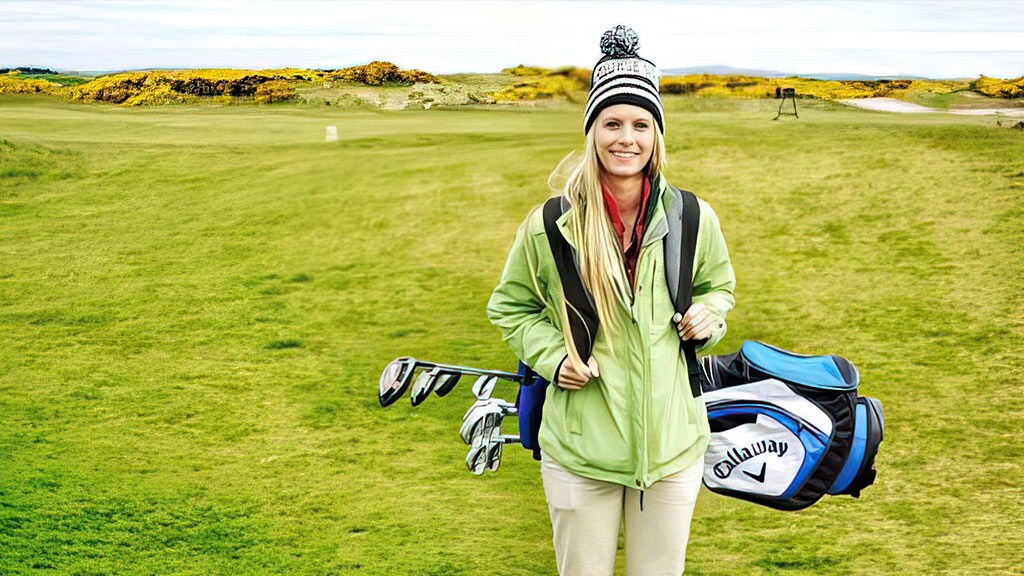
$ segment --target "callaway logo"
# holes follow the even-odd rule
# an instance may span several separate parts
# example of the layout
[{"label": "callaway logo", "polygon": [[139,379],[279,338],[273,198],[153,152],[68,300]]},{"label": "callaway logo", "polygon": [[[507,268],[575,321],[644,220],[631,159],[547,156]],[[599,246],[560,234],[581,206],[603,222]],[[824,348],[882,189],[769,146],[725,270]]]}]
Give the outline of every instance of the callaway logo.
[{"label": "callaway logo", "polygon": [[[727,478],[735,468],[744,462],[758,455],[769,453],[773,453],[781,458],[788,451],[788,444],[784,442],[778,442],[774,440],[764,440],[753,443],[742,450],[734,448],[726,452],[727,458],[716,463],[713,468],[714,474],[721,479]],[[745,471],[743,472],[760,483],[764,481],[765,467],[763,463],[761,472],[757,476]]]},{"label": "callaway logo", "polygon": [[762,484],[764,481],[766,469],[766,463],[762,463],[761,470],[757,475],[753,474],[749,471],[743,470],[743,473],[753,479]]}]

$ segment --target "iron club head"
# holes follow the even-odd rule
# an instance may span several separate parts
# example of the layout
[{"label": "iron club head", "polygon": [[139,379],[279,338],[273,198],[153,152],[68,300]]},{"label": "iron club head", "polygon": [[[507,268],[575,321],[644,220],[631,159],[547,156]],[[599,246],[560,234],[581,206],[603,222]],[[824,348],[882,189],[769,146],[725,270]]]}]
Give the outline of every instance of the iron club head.
[{"label": "iron club head", "polygon": [[483,374],[474,383],[472,387],[472,394],[478,399],[486,399],[490,398],[492,394],[497,381],[498,377],[493,375]]}]

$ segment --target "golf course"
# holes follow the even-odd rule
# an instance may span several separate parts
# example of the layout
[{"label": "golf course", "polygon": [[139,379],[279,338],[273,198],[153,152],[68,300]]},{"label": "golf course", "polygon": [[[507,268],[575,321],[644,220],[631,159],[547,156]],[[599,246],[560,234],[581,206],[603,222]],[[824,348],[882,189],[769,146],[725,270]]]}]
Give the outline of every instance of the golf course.
[{"label": "golf course", "polygon": [[[491,369],[515,370],[516,359],[484,312],[518,227],[530,209],[548,198],[547,176],[566,154],[582,147],[582,104],[485,105],[394,111],[302,104],[129,106],[72,102],[45,94],[0,96],[0,574],[555,575],[550,523],[537,463],[517,445],[506,446],[500,471],[476,477],[467,472],[459,422],[473,400],[465,377],[449,396],[380,408],[377,384],[382,368],[399,356]],[[669,180],[708,201],[718,214],[737,276],[736,305],[716,354],[732,353],[745,340],[759,340],[797,353],[843,355],[860,369],[860,393],[883,402],[886,432],[875,463],[878,479],[857,498],[828,496],[801,512],[782,512],[702,491],[692,526],[685,573],[702,576],[813,575],[1024,575],[1024,133],[983,115],[899,114],[857,109],[818,99],[799,99],[799,117],[774,120],[778,100],[665,95]],[[493,396],[514,401],[515,386],[504,381]],[[326,127],[337,126],[338,141],[325,142]],[[626,574],[621,547],[616,572]]]}]

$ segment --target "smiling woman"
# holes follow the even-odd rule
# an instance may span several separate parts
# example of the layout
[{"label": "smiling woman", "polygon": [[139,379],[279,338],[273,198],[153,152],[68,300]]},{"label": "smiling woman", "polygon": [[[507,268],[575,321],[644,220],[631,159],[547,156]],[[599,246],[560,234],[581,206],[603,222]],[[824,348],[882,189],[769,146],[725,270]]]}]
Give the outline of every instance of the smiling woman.
[{"label": "smiling woman", "polygon": [[[734,275],[715,212],[699,199],[700,218],[693,267],[693,303],[680,318],[676,314],[666,277],[664,250],[669,232],[668,215],[678,222],[683,196],[668,185],[661,171],[667,162],[658,68],[636,54],[639,41],[632,29],[619,25],[603,34],[601,48],[605,55],[595,66],[584,116],[584,152],[576,161],[564,160],[553,176],[568,171],[567,183],[560,190],[564,212],[549,232],[543,210],[535,208],[520,228],[503,273],[487,307],[488,316],[523,363],[555,385],[547,387],[539,435],[542,479],[553,529],[555,555],[560,574],[612,574],[620,525],[625,519],[626,561],[628,574],[682,573],[690,524],[702,476],[704,454],[710,434],[704,403],[689,384],[687,356],[680,353],[681,341],[688,353],[713,346],[725,334],[725,315],[733,306]],[[575,264],[599,320],[597,334],[570,329],[569,311],[547,234],[562,234],[575,251]]]}]

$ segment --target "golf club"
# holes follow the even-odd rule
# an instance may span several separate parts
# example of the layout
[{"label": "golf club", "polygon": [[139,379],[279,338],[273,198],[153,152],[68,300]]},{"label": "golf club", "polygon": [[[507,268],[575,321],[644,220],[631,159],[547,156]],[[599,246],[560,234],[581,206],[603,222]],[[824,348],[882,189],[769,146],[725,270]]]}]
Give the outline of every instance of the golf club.
[{"label": "golf club", "polygon": [[474,383],[471,389],[474,396],[479,400],[490,398],[490,397],[497,382],[497,377],[489,375],[481,375]]},{"label": "golf club", "polygon": [[441,368],[435,367],[431,369],[423,371],[419,377],[414,381],[410,390],[410,398],[412,406],[417,406],[425,400],[434,389],[438,380],[438,376],[442,374]]},{"label": "golf club", "polygon": [[403,357],[394,360],[388,364],[382,372],[379,382],[379,400],[382,407],[386,407],[392,404],[404,394],[410,383],[417,364],[415,358]]},{"label": "golf club", "polygon": [[467,467],[474,475],[481,475],[485,470],[495,471],[499,468],[503,445],[513,443],[519,443],[521,438],[517,435],[502,435],[499,428],[495,428],[489,436],[479,435],[474,439],[474,444],[468,449],[466,460]]},{"label": "golf club", "polygon": [[[486,370],[428,362],[409,357],[401,357],[389,363],[382,372],[379,382],[379,400],[382,407],[386,407],[394,403],[407,390],[417,369],[436,370],[433,376],[421,382],[417,388],[417,400],[413,405],[418,405],[429,395],[429,391],[436,390],[439,396],[447,395],[455,385],[462,374],[479,375],[488,375],[516,382],[520,381],[519,375],[511,372]],[[437,386],[437,380],[442,379],[441,385]]]},{"label": "golf club", "polygon": [[485,399],[476,401],[465,414],[460,429],[460,436],[465,444],[470,444],[477,430],[483,425],[490,425],[495,419],[499,421],[507,415],[519,413],[514,404],[498,399]]}]

